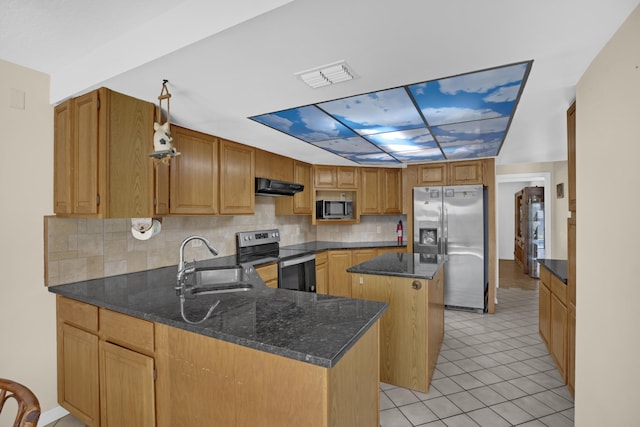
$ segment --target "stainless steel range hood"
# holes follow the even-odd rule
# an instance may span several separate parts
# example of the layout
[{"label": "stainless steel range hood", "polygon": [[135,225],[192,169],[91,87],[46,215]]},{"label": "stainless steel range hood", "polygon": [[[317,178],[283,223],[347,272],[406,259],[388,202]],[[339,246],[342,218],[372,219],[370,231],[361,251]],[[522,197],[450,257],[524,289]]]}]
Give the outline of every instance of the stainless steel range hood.
[{"label": "stainless steel range hood", "polygon": [[303,191],[305,185],[283,181],[269,179],[267,178],[255,178],[255,194],[261,196],[292,196],[297,193]]}]

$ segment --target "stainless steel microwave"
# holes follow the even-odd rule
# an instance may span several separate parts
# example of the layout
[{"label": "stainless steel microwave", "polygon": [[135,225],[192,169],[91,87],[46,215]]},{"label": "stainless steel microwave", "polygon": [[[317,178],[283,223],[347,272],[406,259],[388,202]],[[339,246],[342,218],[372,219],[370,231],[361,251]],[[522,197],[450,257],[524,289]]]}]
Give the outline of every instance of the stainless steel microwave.
[{"label": "stainless steel microwave", "polygon": [[318,200],[316,203],[316,218],[321,219],[330,219],[353,218],[353,201],[337,200]]}]

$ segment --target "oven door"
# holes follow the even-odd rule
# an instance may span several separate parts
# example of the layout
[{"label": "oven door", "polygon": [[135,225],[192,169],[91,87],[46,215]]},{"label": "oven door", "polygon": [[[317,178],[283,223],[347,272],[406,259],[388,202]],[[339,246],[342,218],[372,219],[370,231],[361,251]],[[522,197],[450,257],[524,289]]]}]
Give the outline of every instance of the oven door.
[{"label": "oven door", "polygon": [[315,254],[306,256],[294,258],[279,262],[278,288],[310,292],[316,292]]}]

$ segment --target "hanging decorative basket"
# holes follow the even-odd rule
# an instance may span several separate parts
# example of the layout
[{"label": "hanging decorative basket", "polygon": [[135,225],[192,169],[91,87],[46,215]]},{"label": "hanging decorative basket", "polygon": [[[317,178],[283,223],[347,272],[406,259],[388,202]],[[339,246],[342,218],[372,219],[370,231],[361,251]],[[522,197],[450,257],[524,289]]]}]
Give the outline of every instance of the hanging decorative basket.
[{"label": "hanging decorative basket", "polygon": [[[157,121],[154,122],[154,135],[153,139],[154,143],[154,152],[149,155],[158,163],[161,162],[169,165],[171,158],[180,155],[180,154],[172,144],[173,140],[170,129],[170,101],[171,95],[168,90],[167,86],[168,80],[163,80],[161,92],[158,97],[159,103],[156,112],[156,117]],[[166,112],[166,121],[161,125],[162,115],[162,100],[166,100],[167,105]]]}]

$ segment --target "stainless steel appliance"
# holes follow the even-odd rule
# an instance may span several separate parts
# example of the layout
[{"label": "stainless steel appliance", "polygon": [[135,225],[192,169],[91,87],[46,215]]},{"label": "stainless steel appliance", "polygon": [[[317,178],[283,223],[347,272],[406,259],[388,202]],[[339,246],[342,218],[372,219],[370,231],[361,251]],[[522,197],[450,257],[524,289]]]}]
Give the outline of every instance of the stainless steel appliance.
[{"label": "stainless steel appliance", "polygon": [[338,219],[345,218],[353,218],[353,202],[346,200],[318,200],[316,203],[316,218],[321,219],[327,219],[334,218]]},{"label": "stainless steel appliance", "polygon": [[255,177],[255,194],[261,196],[292,196],[295,194],[304,190],[304,185],[295,183],[264,178]]},{"label": "stainless steel appliance", "polygon": [[414,251],[427,261],[438,255],[446,257],[444,301],[449,308],[461,308],[484,311],[487,306],[488,270],[486,192],[481,184],[468,186],[414,187]]},{"label": "stainless steel appliance", "polygon": [[236,239],[237,259],[238,263],[245,265],[263,264],[271,262],[278,262],[278,288],[311,292],[316,292],[315,255],[301,249],[295,249],[279,248],[280,234],[278,229],[262,230],[236,233]]}]

